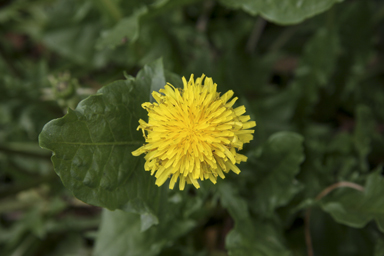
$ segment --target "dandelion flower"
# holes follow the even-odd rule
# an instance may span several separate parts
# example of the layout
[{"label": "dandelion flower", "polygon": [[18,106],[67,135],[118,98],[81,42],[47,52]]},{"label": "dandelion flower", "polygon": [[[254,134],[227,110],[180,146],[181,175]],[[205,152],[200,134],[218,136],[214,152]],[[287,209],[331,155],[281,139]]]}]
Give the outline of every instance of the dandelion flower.
[{"label": "dandelion flower", "polygon": [[179,178],[179,189],[184,190],[185,182],[193,184],[196,188],[200,187],[198,180],[210,179],[215,184],[218,176],[224,179],[224,174],[231,170],[239,175],[240,169],[235,165],[247,160],[246,156],[236,152],[242,149],[244,143],[249,143],[253,138],[254,130],[248,129],[256,126],[256,122],[250,121],[250,116],[243,115],[246,111],[244,106],[232,108],[238,98],[236,97],[230,100],[235,92],[231,90],[222,95],[216,91],[217,85],[211,78],[207,78],[203,75],[195,81],[192,74],[188,83],[183,76],[184,89],[178,89],[168,83],[160,92],[153,91],[152,95],[156,102],[152,103],[146,102],[141,106],[148,111],[148,123],[140,119],[138,129],[142,130],[146,144],[131,153],[136,156],[146,153],[144,167],[146,171],[151,171],[151,175],[155,174],[156,180],[156,185],[161,186],[170,177],[169,189],[173,189],[176,182]]}]

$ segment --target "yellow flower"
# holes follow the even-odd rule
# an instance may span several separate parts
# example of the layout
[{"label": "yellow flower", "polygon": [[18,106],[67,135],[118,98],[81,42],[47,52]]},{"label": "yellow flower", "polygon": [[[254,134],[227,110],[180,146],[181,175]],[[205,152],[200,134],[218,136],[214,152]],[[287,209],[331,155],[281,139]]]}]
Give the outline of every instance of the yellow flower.
[{"label": "yellow flower", "polygon": [[239,175],[240,171],[236,164],[247,161],[246,156],[236,152],[243,148],[243,144],[252,141],[254,130],[248,129],[256,126],[256,122],[250,121],[250,116],[243,115],[246,111],[244,106],[234,108],[232,107],[237,99],[237,96],[230,101],[234,93],[230,90],[221,96],[216,90],[217,84],[213,82],[211,78],[206,78],[203,86],[204,75],[194,81],[192,74],[188,83],[183,76],[184,89],[174,88],[171,84],[167,83],[164,88],[160,90],[161,94],[155,91],[152,94],[157,103],[143,103],[142,107],[148,111],[149,118],[148,123],[140,119],[137,130],[142,129],[146,144],[131,153],[135,156],[145,153],[146,162],[144,168],[157,178],[156,185],[161,186],[167,179],[171,178],[169,188],[173,189],[176,182],[179,177],[179,189],[184,190],[185,182],[193,184],[196,188],[200,187],[197,180],[209,179],[215,184],[218,175],[224,180],[225,176],[223,172],[227,173],[231,170]]}]

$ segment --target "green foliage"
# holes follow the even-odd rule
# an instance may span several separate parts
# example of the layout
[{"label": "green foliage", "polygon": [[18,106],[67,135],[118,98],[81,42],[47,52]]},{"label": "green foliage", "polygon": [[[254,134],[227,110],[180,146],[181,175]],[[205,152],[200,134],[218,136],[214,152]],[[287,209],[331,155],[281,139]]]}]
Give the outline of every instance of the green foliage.
[{"label": "green foliage", "polygon": [[235,221],[235,228],[226,236],[226,247],[228,250],[229,255],[277,255],[290,255],[289,251],[284,246],[281,241],[281,238],[275,227],[269,223],[259,221],[255,222],[251,217],[248,210],[247,202],[243,199],[227,184],[219,185],[219,192],[221,203],[229,212]]},{"label": "green foliage", "polygon": [[[77,255],[243,256],[307,255],[308,248],[315,255],[339,256],[384,255],[383,159],[384,154],[383,23],[384,4],[380,1],[300,0],[224,0],[212,1],[190,0],[153,0],[131,1],[109,0],[41,0],[37,1],[17,0],[0,2],[0,169],[0,251],[2,256]],[[159,90],[168,82],[178,88],[182,87],[181,76],[188,78],[193,73],[196,77],[204,73],[215,81],[221,94],[232,89],[257,125],[253,141],[240,152],[248,157],[247,162],[240,164],[241,174],[229,173],[215,184],[201,181],[198,191],[188,184],[185,191],[169,190],[167,181],[162,187],[155,186],[155,178],[145,171],[143,156],[135,157],[130,154],[144,143],[142,132],[136,130],[140,119],[147,120],[147,113],[140,104],[154,100],[150,92]]]},{"label": "green foliage", "polygon": [[140,17],[146,13],[147,9],[144,7],[134,12],[134,14],[130,16],[119,21],[117,25],[109,31],[105,31],[99,41],[97,45],[101,48],[107,46],[114,47],[119,44],[121,44],[124,38],[131,43],[135,42],[138,38],[139,34],[139,23]]},{"label": "green foliage", "polygon": [[336,31],[322,28],[306,43],[298,68],[296,70],[296,75],[292,86],[299,98],[297,102],[298,106],[297,107],[299,111],[296,115],[306,115],[319,100],[319,89],[328,85],[333,72],[334,72],[335,67],[338,56],[340,44]]},{"label": "green foliage", "polygon": [[365,171],[369,170],[368,169],[366,158],[371,150],[371,145],[372,137],[375,132],[375,124],[372,115],[371,110],[367,107],[363,105],[359,105],[356,109],[356,117],[357,121],[353,136],[353,140],[355,148],[358,154],[360,162],[360,168]]},{"label": "green foliage", "polygon": [[284,1],[274,0],[270,1],[256,0],[221,0],[221,2],[229,7],[234,8],[240,8],[252,15],[256,15],[260,14],[265,19],[275,23],[287,25],[301,22],[305,19],[309,18],[328,9],[332,7],[332,5],[341,1],[339,0],[322,0],[318,1],[314,0],[309,1],[291,0]]},{"label": "green foliage", "polygon": [[[191,221],[187,221],[179,222],[175,221],[162,222],[159,227],[153,228],[143,232],[140,226],[140,219],[137,215],[120,211],[111,212],[104,209],[102,217],[102,222],[99,233],[97,242],[94,253],[95,256],[102,255],[114,255],[118,256],[129,255],[136,256],[143,255],[158,255],[164,247],[172,245],[169,243],[190,230],[195,224]],[[165,232],[168,236],[163,236]]]},{"label": "green foliage", "polygon": [[384,180],[380,173],[381,165],[379,170],[369,175],[364,188],[364,192],[348,189],[341,189],[333,194],[332,196],[328,197],[322,202],[321,206],[323,210],[331,214],[334,219],[338,222],[356,228],[363,228],[370,220],[375,220],[380,230],[384,233],[384,220],[383,216],[384,208],[382,197],[384,186]]},{"label": "green foliage", "polygon": [[252,189],[250,189],[251,206],[254,211],[265,217],[272,216],[275,209],[285,205],[291,201],[294,195],[299,192],[302,187],[300,183],[294,178],[300,170],[300,164],[304,161],[303,142],[303,137],[298,134],[290,132],[282,132],[271,135],[265,145],[256,153],[260,156],[255,158],[253,168],[259,171],[258,177],[251,181],[251,184],[258,184]]},{"label": "green foliage", "polygon": [[253,222],[249,219],[248,219],[232,230],[228,235],[226,239],[226,243],[228,251],[228,255],[233,255],[235,256],[240,255],[261,256],[276,255],[280,255],[287,256],[292,255],[284,246],[281,242],[280,239],[281,234],[276,231],[273,226],[267,224],[262,222]]},{"label": "green foliage", "polygon": [[130,154],[144,143],[142,133],[135,131],[138,119],[146,119],[146,113],[141,107],[141,103],[148,101],[150,88],[156,86],[157,79],[164,80],[162,65],[159,61],[154,65],[145,68],[138,74],[137,79],[129,78],[124,81],[117,81],[100,89],[97,93],[82,101],[74,111],[69,109],[67,114],[62,118],[51,121],[43,129],[39,139],[41,147],[54,151],[52,159],[55,170],[62,180],[64,185],[72,191],[74,195],[84,202],[113,210],[122,209],[139,213],[145,218],[152,221],[146,227],[158,222],[156,209],[162,204],[167,191],[165,187],[159,188],[153,185],[155,179],[144,171],[144,161]]}]

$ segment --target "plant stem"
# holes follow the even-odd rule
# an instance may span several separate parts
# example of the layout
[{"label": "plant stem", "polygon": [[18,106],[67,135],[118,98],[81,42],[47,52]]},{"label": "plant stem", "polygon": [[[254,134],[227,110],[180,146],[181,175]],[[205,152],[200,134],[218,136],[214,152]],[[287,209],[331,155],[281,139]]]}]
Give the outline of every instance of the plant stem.
[{"label": "plant stem", "polygon": [[196,24],[196,29],[201,32],[205,32],[206,30],[209,19],[210,14],[215,4],[213,1],[205,1],[203,7],[203,11],[201,15],[199,17]]},{"label": "plant stem", "polygon": [[[323,190],[316,196],[315,200],[318,201],[331,192],[337,188],[346,187],[352,188],[359,191],[364,191],[364,187],[358,184],[350,182],[345,181],[341,181],[336,183],[329,186]],[[307,248],[307,252],[308,256],[314,256],[312,241],[310,231],[310,209],[309,207],[306,211],[305,216],[305,239]]]},{"label": "plant stem", "polygon": [[355,183],[353,183],[345,181],[340,181],[342,182],[338,182],[326,188],[322,191],[320,192],[316,198],[316,200],[320,200],[321,199],[332,191],[337,188],[344,187],[349,187],[359,191],[364,191],[364,187]]}]

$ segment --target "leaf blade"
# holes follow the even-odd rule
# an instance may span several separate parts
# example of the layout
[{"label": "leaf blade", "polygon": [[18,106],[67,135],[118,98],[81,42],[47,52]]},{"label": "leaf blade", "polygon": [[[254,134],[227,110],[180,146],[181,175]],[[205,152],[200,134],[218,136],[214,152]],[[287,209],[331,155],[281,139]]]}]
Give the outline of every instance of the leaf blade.
[{"label": "leaf blade", "polygon": [[166,196],[168,191],[165,186],[160,188],[155,185],[154,177],[144,171],[144,157],[135,157],[130,153],[145,143],[141,132],[135,130],[139,119],[146,119],[146,112],[141,107],[142,103],[149,100],[149,94],[152,84],[148,82],[152,80],[152,75],[164,73],[161,60],[150,64],[151,73],[146,66],[140,75],[149,79],[139,82],[132,78],[115,82],[102,88],[95,94],[80,102],[75,110],[69,109],[67,114],[61,118],[53,120],[46,124],[39,137],[40,147],[53,151],[52,161],[56,172],[60,177],[64,185],[73,192],[76,197],[85,202],[94,205],[104,207],[111,210],[120,209],[141,214],[146,216],[142,228],[147,229],[152,225],[158,223],[158,216],[162,211],[161,204],[166,208],[167,202]]}]

